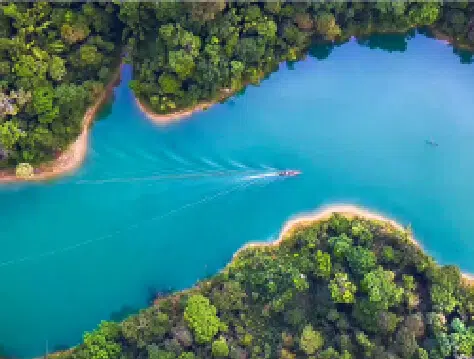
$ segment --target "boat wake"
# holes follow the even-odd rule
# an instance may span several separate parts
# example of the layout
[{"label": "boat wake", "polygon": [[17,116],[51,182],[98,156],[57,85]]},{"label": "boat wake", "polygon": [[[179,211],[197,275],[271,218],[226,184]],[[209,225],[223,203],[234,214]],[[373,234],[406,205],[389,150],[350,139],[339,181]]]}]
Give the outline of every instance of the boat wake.
[{"label": "boat wake", "polygon": [[249,175],[244,177],[243,180],[253,180],[257,179],[270,178],[277,177],[279,176],[279,172],[268,172],[270,173],[266,173],[254,175]]},{"label": "boat wake", "polygon": [[255,174],[256,170],[252,170],[228,170],[214,171],[192,172],[185,171],[181,173],[167,174],[156,174],[151,176],[141,177],[110,178],[93,180],[80,180],[74,183],[79,184],[96,184],[119,183],[127,183],[149,181],[171,180],[188,179],[197,179],[205,177],[220,177],[239,176],[243,180],[254,180],[267,178],[284,177],[293,177],[302,173],[297,170],[273,170],[269,172]]},{"label": "boat wake", "polygon": [[243,179],[247,180],[251,180],[267,178],[282,177],[293,177],[297,176],[301,174],[301,171],[297,170],[282,170],[278,171],[274,171],[261,174],[247,176]]}]

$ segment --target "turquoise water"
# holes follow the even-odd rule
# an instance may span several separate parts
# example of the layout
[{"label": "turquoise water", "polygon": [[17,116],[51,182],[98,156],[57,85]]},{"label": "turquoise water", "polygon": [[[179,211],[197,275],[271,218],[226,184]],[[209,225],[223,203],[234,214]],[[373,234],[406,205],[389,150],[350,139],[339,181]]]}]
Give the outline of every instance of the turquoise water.
[{"label": "turquoise water", "polygon": [[[127,86],[131,68],[125,67],[121,85],[115,90],[115,100],[108,112],[93,128],[86,162],[75,175],[48,183],[0,187],[0,226],[1,230],[0,274],[3,289],[0,310],[0,341],[8,353],[24,357],[43,354],[47,339],[51,349],[78,343],[83,331],[93,329],[101,319],[116,318],[120,311],[146,306],[150,290],[181,289],[223,267],[238,248],[248,241],[271,239],[277,235],[284,221],[293,215],[333,203],[352,203],[382,213],[411,226],[424,247],[441,262],[460,265],[464,271],[474,271],[474,206],[474,160],[474,118],[474,66],[461,64],[450,48],[436,41],[418,36],[409,41],[405,52],[388,52],[361,46],[354,42],[335,49],[328,59],[319,61],[311,57],[288,68],[284,65],[259,87],[251,87],[243,94],[183,121],[166,126],[153,125],[137,110]],[[303,176],[287,179],[248,177],[270,172],[275,168],[294,168],[303,170]],[[197,174],[212,171],[236,171],[231,175],[171,179],[149,178],[166,174]],[[440,143],[437,148],[424,144],[429,137]]]}]

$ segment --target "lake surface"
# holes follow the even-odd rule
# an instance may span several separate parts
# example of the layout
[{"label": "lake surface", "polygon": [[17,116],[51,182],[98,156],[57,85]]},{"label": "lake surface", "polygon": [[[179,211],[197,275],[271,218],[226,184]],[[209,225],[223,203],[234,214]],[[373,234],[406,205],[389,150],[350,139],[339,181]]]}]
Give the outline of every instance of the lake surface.
[{"label": "lake surface", "polygon": [[[248,241],[271,239],[276,237],[285,220],[296,214],[334,203],[351,203],[382,213],[412,227],[416,236],[431,255],[441,262],[460,265],[463,270],[474,272],[474,159],[474,66],[461,63],[445,44],[419,36],[409,41],[405,52],[388,52],[351,42],[335,49],[327,59],[320,61],[312,57],[288,67],[284,65],[259,87],[248,88],[245,93],[186,120],[166,126],[153,125],[137,109],[127,85],[132,72],[125,66],[122,84],[115,89],[115,102],[93,127],[87,160],[76,174],[49,183],[0,187],[0,235],[2,246],[0,253],[0,275],[2,286],[0,313],[0,341],[7,353],[27,357],[44,353],[46,340],[50,349],[77,344],[84,330],[93,329],[101,319],[116,318],[120,312],[146,306],[150,291],[185,288],[222,268],[238,248]],[[301,169],[304,175],[286,179],[257,176],[281,168]],[[424,142],[432,137],[440,147],[431,147]],[[177,175],[192,174],[181,178],[161,177]],[[203,175],[219,171],[221,176]]]}]

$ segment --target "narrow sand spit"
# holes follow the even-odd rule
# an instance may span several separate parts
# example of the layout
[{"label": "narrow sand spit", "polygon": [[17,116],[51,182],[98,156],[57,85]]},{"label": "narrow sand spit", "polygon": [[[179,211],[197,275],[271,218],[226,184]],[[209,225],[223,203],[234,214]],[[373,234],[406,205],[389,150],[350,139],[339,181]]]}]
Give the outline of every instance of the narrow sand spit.
[{"label": "narrow sand spit", "polygon": [[[192,107],[185,109],[179,110],[175,112],[167,114],[157,114],[145,104],[135,97],[136,104],[140,110],[148,118],[157,124],[164,125],[180,120],[184,119],[189,117],[195,113],[203,111],[224,100],[234,95],[234,94],[240,90],[235,91],[229,88],[224,88],[220,90],[220,94],[217,99],[201,102]],[[243,87],[243,88],[247,86],[247,82]]]},{"label": "narrow sand spit", "polygon": [[142,113],[144,113],[149,119],[158,124],[166,124],[189,117],[193,114],[197,112],[203,111],[212,106],[215,102],[206,102],[200,103],[195,106],[191,108],[182,110],[168,114],[164,115],[158,114],[155,113],[144,104],[137,99],[139,98],[135,98],[136,103]]}]

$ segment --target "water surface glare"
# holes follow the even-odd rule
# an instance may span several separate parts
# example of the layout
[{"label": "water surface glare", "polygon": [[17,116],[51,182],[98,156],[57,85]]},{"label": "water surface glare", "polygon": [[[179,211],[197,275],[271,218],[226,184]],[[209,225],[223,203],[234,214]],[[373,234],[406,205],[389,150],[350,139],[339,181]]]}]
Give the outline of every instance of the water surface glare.
[{"label": "water surface glare", "polygon": [[[125,67],[122,82],[115,92],[115,100],[108,114],[93,126],[87,160],[76,174],[49,183],[0,187],[0,232],[2,243],[0,254],[0,274],[2,285],[0,313],[0,340],[7,353],[25,357],[42,354],[48,339],[50,350],[78,343],[83,332],[121,311],[145,306],[150,291],[187,287],[224,266],[238,248],[248,241],[274,238],[285,220],[295,214],[333,203],[352,203],[382,213],[412,227],[416,236],[427,250],[441,262],[460,265],[463,270],[474,272],[474,190],[474,140],[474,66],[461,64],[450,48],[436,41],[418,36],[408,42],[407,51],[390,53],[361,46],[354,42],[335,49],[328,59],[320,61],[310,57],[289,69],[284,65],[259,87],[251,87],[243,94],[183,121],[167,126],[155,126],[139,112],[127,87],[131,75],[129,67]],[[259,175],[281,168],[292,168],[304,171],[301,176],[284,180]],[[230,171],[230,175],[143,179],[148,177]],[[431,138],[440,144],[432,148],[424,142]]]}]

